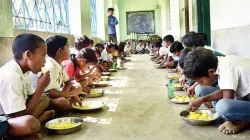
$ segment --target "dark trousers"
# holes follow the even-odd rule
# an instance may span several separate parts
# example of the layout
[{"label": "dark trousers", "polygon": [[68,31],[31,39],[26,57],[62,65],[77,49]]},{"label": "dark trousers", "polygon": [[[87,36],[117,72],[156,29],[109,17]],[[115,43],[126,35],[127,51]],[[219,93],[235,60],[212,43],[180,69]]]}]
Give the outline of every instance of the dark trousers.
[{"label": "dark trousers", "polygon": [[116,34],[109,34],[109,42],[113,42],[113,43],[117,44],[117,38]]}]

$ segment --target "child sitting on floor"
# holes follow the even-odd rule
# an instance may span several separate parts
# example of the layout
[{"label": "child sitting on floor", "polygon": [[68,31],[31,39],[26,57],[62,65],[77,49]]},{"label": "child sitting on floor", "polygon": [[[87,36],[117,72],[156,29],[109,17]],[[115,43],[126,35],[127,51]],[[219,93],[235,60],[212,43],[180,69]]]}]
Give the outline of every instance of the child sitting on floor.
[{"label": "child sitting on floor", "polygon": [[179,57],[181,52],[184,48],[182,44],[183,43],[178,42],[180,41],[176,41],[171,45],[170,50],[168,54],[167,62],[166,67],[169,68],[176,68],[178,64]]},{"label": "child sitting on floor", "polygon": [[[21,34],[16,37],[13,42],[12,49],[14,56],[14,60],[12,60],[0,68],[0,107],[0,114],[14,119],[9,119],[11,125],[15,125],[10,129],[9,134],[12,136],[24,136],[24,135],[36,138],[38,136],[36,134],[40,128],[38,121],[42,122],[46,121],[54,115],[55,111],[51,110],[49,111],[45,111],[49,105],[49,100],[47,96],[43,95],[43,92],[50,82],[49,72],[44,74],[40,76],[37,82],[37,88],[35,89],[33,88],[29,79],[28,72],[38,73],[44,65],[45,61],[45,57],[47,48],[43,39],[33,34]],[[30,123],[26,123],[29,119]],[[31,115],[33,116],[26,116]]]},{"label": "child sitting on floor", "polygon": [[183,69],[185,76],[203,85],[207,85],[211,86],[216,82],[218,76],[219,80],[218,82],[220,89],[206,96],[201,97],[194,101],[189,104],[188,109],[192,111],[196,110],[204,102],[218,101],[215,106],[215,108],[218,113],[220,117],[225,118],[226,122],[219,126],[219,131],[225,134],[234,134],[239,132],[245,128],[250,122],[250,90],[249,86],[250,76],[250,59],[245,58],[237,56],[230,55],[223,57],[217,57],[213,55],[212,51],[199,47],[193,49],[188,53],[184,62],[184,67]]},{"label": "child sitting on floor", "polygon": [[164,44],[165,45],[161,47],[159,51],[159,56],[156,61],[160,62],[162,63],[158,66],[161,67],[166,67],[167,65],[168,60],[167,57],[168,59],[169,48],[172,44],[174,41],[174,37],[172,35],[168,35],[163,38]]},{"label": "child sitting on floor", "polygon": [[135,54],[143,54],[144,53],[143,50],[144,46],[143,48],[143,44],[142,40],[139,40],[139,42],[137,46],[136,47]]},{"label": "child sitting on floor", "polygon": [[115,45],[112,43],[107,43],[106,48],[102,51],[101,56],[101,58],[104,64],[103,64],[105,68],[110,67],[111,67],[113,60],[113,53],[115,49]]},{"label": "child sitting on floor", "polygon": [[[52,99],[52,104],[55,109],[60,111],[69,109],[70,105],[70,101],[75,102],[79,102],[77,103],[81,104],[81,102],[78,96],[81,93],[82,89],[80,85],[75,85],[73,86],[68,76],[61,63],[64,61],[69,59],[70,54],[69,50],[68,39],[65,37],[58,35],[53,35],[55,36],[51,36],[46,39],[46,43],[48,48],[47,51],[48,56],[46,59],[46,61],[44,69],[48,70],[50,73],[50,82],[49,86],[43,91]],[[34,84],[36,80],[36,75],[29,74]]]},{"label": "child sitting on floor", "polygon": [[70,79],[74,80],[81,85],[83,90],[81,91],[88,93],[90,92],[90,88],[88,86],[87,88],[88,82],[86,79],[89,73],[82,74],[82,71],[86,71],[87,69],[93,65],[97,65],[96,64],[98,61],[95,53],[94,50],[93,50],[89,48],[84,48],[86,49],[82,49],[77,55],[71,54],[70,60],[66,60],[62,62],[62,64]]}]

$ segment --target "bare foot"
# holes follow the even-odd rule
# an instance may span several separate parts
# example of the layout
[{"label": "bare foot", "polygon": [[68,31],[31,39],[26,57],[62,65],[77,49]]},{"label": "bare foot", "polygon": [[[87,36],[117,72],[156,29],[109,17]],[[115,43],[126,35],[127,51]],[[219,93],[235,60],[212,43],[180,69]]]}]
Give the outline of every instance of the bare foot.
[{"label": "bare foot", "polygon": [[47,120],[55,115],[55,111],[53,110],[49,110],[51,111],[45,111],[41,116],[40,115],[38,119],[40,122],[41,123],[45,122],[43,121],[47,121]]},{"label": "bare foot", "polygon": [[248,126],[249,123],[244,121],[237,121],[233,123],[229,121],[226,121],[226,122],[220,125],[218,129],[219,131],[223,133],[228,135],[229,134],[234,134],[238,133],[242,130],[247,126]]}]

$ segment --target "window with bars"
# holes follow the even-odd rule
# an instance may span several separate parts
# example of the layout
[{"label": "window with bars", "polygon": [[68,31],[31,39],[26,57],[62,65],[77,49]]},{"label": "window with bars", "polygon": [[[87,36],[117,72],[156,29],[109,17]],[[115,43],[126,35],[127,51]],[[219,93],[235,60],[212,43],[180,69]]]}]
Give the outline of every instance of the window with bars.
[{"label": "window with bars", "polygon": [[68,4],[68,0],[12,0],[13,21],[15,30],[16,29],[29,30],[41,31],[59,33],[70,33],[69,19]]},{"label": "window with bars", "polygon": [[96,7],[96,0],[90,0],[90,14],[91,28],[91,32],[92,36],[97,36],[97,22]]}]

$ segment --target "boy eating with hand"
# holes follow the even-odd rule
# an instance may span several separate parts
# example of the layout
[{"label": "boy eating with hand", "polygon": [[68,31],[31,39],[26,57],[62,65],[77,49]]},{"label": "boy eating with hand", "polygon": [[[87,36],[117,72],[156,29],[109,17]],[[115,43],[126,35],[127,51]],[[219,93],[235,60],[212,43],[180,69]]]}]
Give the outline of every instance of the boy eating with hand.
[{"label": "boy eating with hand", "polygon": [[[14,125],[10,130],[9,134],[13,136],[21,136],[20,132],[23,132],[23,135],[31,135],[35,133],[40,129],[40,125],[38,121],[41,123],[47,120],[55,114],[54,110],[45,111],[49,104],[49,100],[47,96],[43,95],[43,92],[50,82],[50,76],[48,72],[39,77],[37,83],[37,88],[35,89],[31,86],[31,82],[28,74],[30,71],[34,73],[38,73],[44,65],[45,61],[45,57],[47,50],[46,44],[42,38],[33,34],[21,34],[16,37],[13,42],[12,49],[14,56],[14,60],[10,61],[0,68],[0,114],[14,119],[10,119],[10,124]],[[33,123],[24,123],[28,120]],[[20,120],[18,124],[16,120]],[[18,128],[22,129],[23,130],[18,130]],[[25,130],[22,128],[26,128]]]},{"label": "boy eating with hand", "polygon": [[[60,111],[62,110],[66,110],[70,108],[70,101],[76,102],[77,101],[81,105],[81,101],[78,96],[81,93],[82,89],[80,85],[77,85],[73,86],[68,76],[61,63],[65,60],[68,60],[70,55],[69,47],[67,38],[59,35],[53,35],[55,36],[51,36],[46,39],[46,43],[48,48],[47,51],[48,56],[46,59],[45,67],[44,68],[48,70],[50,73],[50,83],[46,89],[43,91],[47,94],[48,94],[52,101],[52,105],[55,109]],[[36,75],[30,75],[30,76],[32,80],[34,84],[36,80]]]},{"label": "boy eating with hand", "polygon": [[245,128],[250,122],[250,108],[249,110],[250,102],[250,89],[249,85],[250,77],[250,59],[245,58],[237,56],[230,55],[223,57],[215,57],[211,51],[204,48],[199,47],[193,49],[188,53],[184,62],[184,66],[183,70],[186,77],[191,79],[197,82],[202,85],[206,85],[210,86],[214,84],[218,77],[218,82],[220,89],[206,96],[201,97],[194,101],[190,103],[188,109],[192,111],[196,110],[204,102],[217,101],[215,107],[220,117],[224,118],[227,121],[218,127],[219,131],[225,134],[234,134],[239,132]]}]

